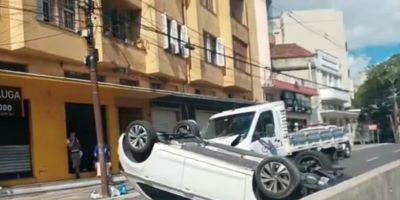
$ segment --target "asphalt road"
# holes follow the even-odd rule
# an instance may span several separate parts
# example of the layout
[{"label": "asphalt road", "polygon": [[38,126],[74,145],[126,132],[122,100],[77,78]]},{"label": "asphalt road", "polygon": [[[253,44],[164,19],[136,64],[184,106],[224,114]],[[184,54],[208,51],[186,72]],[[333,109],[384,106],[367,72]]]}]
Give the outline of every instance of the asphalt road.
[{"label": "asphalt road", "polygon": [[352,177],[354,177],[386,164],[400,159],[400,144],[382,144],[378,145],[371,145],[359,147],[360,146],[355,146],[352,153],[352,157],[339,161],[339,165],[345,167],[344,173]]},{"label": "asphalt road", "polygon": [[[367,172],[373,169],[391,162],[400,159],[400,144],[382,144],[378,145],[355,146],[353,150],[351,158],[344,159],[339,161],[339,165],[345,167],[344,173],[350,177],[354,177]],[[100,186],[93,186],[91,187],[87,187],[60,191],[56,191],[44,193],[25,195],[6,198],[4,199],[13,200],[40,200],[45,199],[54,200],[58,199],[71,200],[90,199],[90,193],[94,190],[98,190]],[[144,198],[136,191],[129,187],[129,196],[123,196],[114,199],[121,199],[144,200]]]}]

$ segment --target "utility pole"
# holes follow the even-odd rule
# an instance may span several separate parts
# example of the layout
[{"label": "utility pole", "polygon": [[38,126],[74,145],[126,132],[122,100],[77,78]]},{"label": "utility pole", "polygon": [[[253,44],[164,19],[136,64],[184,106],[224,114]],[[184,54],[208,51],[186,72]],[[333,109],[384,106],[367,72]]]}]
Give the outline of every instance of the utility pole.
[{"label": "utility pole", "polygon": [[97,68],[96,70],[98,59],[98,51],[95,46],[94,27],[93,21],[94,9],[94,0],[86,0],[87,5],[85,10],[87,27],[87,37],[86,37],[88,48],[88,55],[86,58],[86,65],[88,65],[90,69],[90,74],[92,89],[92,97],[94,112],[96,133],[98,149],[99,162],[101,174],[101,193],[102,197],[109,197],[106,169],[104,153],[104,145],[103,130],[101,114],[100,105],[99,92],[97,78]]}]

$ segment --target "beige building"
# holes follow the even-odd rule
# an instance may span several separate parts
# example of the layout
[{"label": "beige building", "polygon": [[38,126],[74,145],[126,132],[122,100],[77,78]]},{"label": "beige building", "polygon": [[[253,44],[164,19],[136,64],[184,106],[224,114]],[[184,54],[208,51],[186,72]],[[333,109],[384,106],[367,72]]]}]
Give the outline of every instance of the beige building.
[{"label": "beige building", "polygon": [[311,123],[324,123],[341,126],[345,126],[353,135],[355,130],[355,122],[359,113],[347,110],[351,105],[354,92],[353,84],[350,78],[347,50],[347,42],[346,40],[342,12],[333,10],[306,10],[304,11],[295,11],[288,13],[283,13],[281,17],[270,21],[272,29],[271,32],[275,39],[276,47],[287,45],[297,45],[309,51],[313,54],[313,58],[308,60],[307,64],[300,62],[301,57],[297,59],[295,63],[277,63],[278,60],[272,62],[288,74],[310,80],[318,90],[318,95],[312,97],[312,111]]},{"label": "beige building", "polygon": [[351,90],[352,82],[350,79],[348,58],[347,49],[347,43],[342,12],[334,10],[305,10],[303,11],[294,11],[290,13],[285,13],[278,19],[272,21],[273,32],[277,44],[295,43],[312,52],[316,52],[317,50],[321,50],[338,58],[340,66],[340,73],[342,77],[341,83],[342,89]]},{"label": "beige building", "polygon": [[[221,110],[246,105],[263,100],[260,74],[262,70],[249,64],[263,59],[268,66],[269,48],[259,52],[266,44],[258,43],[257,39],[265,28],[258,30],[255,26],[264,23],[255,17],[261,10],[266,1],[260,0],[172,0],[96,0],[95,19],[95,37],[99,60],[97,68],[105,136],[106,142],[110,145],[113,172],[118,172],[117,143],[118,137],[130,121],[137,119],[151,120],[158,130],[169,132],[177,121],[183,119],[196,119],[202,127],[210,115]],[[2,0],[0,11],[0,89],[8,94],[16,94],[0,100],[8,108],[0,111],[0,124],[2,136],[0,144],[0,185],[9,185],[66,179],[73,178],[65,140],[72,131],[77,132],[83,148],[82,169],[84,177],[94,176],[92,153],[96,142],[88,67],[84,63],[87,50],[85,35],[85,19],[83,5],[74,0]],[[10,162],[10,157],[17,158]]]}]

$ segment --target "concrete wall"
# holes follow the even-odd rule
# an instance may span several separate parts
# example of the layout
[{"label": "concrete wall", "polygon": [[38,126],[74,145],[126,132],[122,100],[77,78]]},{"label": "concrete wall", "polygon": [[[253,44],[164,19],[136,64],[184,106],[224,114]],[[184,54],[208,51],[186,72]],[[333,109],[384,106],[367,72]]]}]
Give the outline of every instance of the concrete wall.
[{"label": "concrete wall", "polygon": [[333,187],[321,191],[308,196],[301,200],[353,200],[357,199],[368,200],[395,200],[400,199],[400,161],[395,161],[393,162],[373,170],[357,177],[351,179]]}]

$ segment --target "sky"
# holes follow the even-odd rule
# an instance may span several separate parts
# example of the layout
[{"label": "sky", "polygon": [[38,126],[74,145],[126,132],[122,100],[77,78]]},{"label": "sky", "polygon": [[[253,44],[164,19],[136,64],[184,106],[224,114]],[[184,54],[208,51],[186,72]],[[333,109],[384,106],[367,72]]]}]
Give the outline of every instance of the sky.
[{"label": "sky", "polygon": [[[346,34],[349,50],[349,61],[351,76],[355,84],[362,84],[361,78],[362,72],[365,72],[368,66],[379,63],[387,59],[392,55],[396,53],[400,53],[400,0],[272,0],[272,4],[276,6],[291,10],[324,9],[334,9],[343,11]],[[280,13],[276,9],[273,14],[276,15]]]}]

